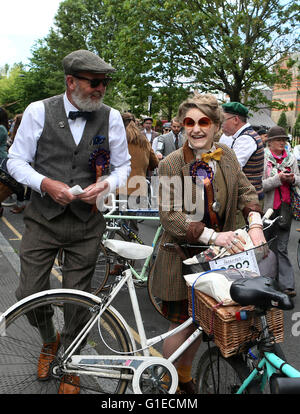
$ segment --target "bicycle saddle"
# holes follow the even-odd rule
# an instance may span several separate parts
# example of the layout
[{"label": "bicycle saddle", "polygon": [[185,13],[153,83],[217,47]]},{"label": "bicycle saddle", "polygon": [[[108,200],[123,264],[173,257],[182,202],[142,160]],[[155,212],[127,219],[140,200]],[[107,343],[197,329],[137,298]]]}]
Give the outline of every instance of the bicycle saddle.
[{"label": "bicycle saddle", "polygon": [[145,245],[142,245],[135,243],[120,240],[108,239],[103,242],[104,247],[109,249],[121,256],[127,259],[135,260],[140,259],[146,259],[150,255],[151,255],[153,251],[153,247]]},{"label": "bicycle saddle", "polygon": [[288,310],[293,309],[294,306],[289,296],[278,289],[278,285],[275,280],[268,277],[257,277],[253,278],[247,278],[239,279],[233,282],[230,288],[230,295],[234,301],[243,306],[253,305],[264,310],[274,307],[284,310]]}]

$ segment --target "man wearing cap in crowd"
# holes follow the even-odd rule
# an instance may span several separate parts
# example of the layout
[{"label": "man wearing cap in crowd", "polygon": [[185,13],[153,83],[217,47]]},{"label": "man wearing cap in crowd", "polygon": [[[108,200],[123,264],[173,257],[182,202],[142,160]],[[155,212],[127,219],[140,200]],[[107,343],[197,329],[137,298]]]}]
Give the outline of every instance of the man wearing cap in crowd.
[{"label": "man wearing cap in crowd", "polygon": [[171,126],[171,130],[169,133],[161,135],[157,138],[156,154],[159,159],[161,159],[177,149],[182,147],[183,143],[183,136],[181,132],[182,126],[177,118],[172,118],[170,126]]},{"label": "man wearing cap in crowd", "polygon": [[[120,113],[102,103],[111,74],[116,70],[95,54],[86,50],[78,50],[69,54],[63,59],[66,87],[66,93],[30,104],[26,109],[17,134],[9,152],[8,171],[18,181],[32,188],[32,198],[24,214],[25,229],[20,250],[21,268],[20,284],[15,294],[19,300],[29,295],[50,288],[49,278],[53,263],[59,249],[64,249],[63,286],[88,291],[99,252],[99,246],[105,226],[103,215],[96,209],[96,201],[107,193],[125,184],[130,171],[130,163],[125,130]],[[54,327],[51,318],[43,327],[34,320],[29,320],[33,325],[37,324],[44,343],[38,365],[38,380],[46,380],[49,376],[50,365],[62,340]],[[59,393],[78,393],[80,384],[79,377],[70,376],[61,380]],[[80,186],[79,193],[71,189],[76,185]]]},{"label": "man wearing cap in crowd", "polygon": [[153,118],[149,117],[143,119],[143,128],[141,132],[146,136],[152,147],[154,139],[159,136],[159,133],[153,130],[152,128],[153,122]]},{"label": "man wearing cap in crowd", "polygon": [[[254,186],[257,192],[261,206],[263,205],[263,198],[264,196],[262,184],[262,178],[264,166],[264,146],[261,138],[248,122],[247,122],[248,110],[244,105],[238,102],[230,102],[222,105],[224,113],[224,117],[222,125],[222,130],[225,135],[233,138],[230,146],[234,151],[243,171],[252,185]],[[237,227],[244,225],[244,221],[239,218],[237,223]]]}]

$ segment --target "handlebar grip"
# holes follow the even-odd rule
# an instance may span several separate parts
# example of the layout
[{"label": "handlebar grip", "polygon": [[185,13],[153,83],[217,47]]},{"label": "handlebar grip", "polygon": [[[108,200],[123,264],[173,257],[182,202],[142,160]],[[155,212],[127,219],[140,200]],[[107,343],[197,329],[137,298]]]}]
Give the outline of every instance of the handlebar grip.
[{"label": "handlebar grip", "polygon": [[273,213],[273,209],[271,208],[269,208],[266,212],[262,218],[262,220],[263,222],[268,219],[270,218]]}]

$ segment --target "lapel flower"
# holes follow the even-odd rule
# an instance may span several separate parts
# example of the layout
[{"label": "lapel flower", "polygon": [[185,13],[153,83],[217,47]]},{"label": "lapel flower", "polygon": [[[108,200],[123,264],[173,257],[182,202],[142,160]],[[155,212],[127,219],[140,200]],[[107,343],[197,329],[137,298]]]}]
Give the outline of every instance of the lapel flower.
[{"label": "lapel flower", "polygon": [[208,178],[212,183],[213,175],[213,171],[211,167],[206,163],[200,160],[197,160],[191,164],[190,167],[190,176],[192,177],[192,181],[196,184],[196,181],[197,177],[203,179]]},{"label": "lapel flower", "polygon": [[96,180],[102,176],[106,173],[107,173],[110,165],[110,152],[106,150],[102,149],[97,149],[90,154],[89,161],[89,165],[96,173]]}]

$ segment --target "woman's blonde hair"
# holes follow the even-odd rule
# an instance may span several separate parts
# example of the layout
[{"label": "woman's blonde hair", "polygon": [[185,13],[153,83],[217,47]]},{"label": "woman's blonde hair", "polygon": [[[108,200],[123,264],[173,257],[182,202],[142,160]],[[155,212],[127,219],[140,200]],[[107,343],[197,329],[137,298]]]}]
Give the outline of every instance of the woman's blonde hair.
[{"label": "woman's blonde hair", "polygon": [[128,144],[138,145],[140,147],[146,149],[148,145],[148,141],[146,137],[144,136],[136,125],[134,115],[128,112],[122,114],[122,117],[123,121],[126,131],[127,140]]},{"label": "woman's blonde hair", "polygon": [[223,118],[223,113],[222,109],[217,100],[213,95],[209,94],[201,94],[195,91],[193,97],[189,98],[180,104],[178,111],[178,118],[182,123],[186,115],[187,111],[193,108],[199,109],[202,112],[208,117],[220,128]]}]

